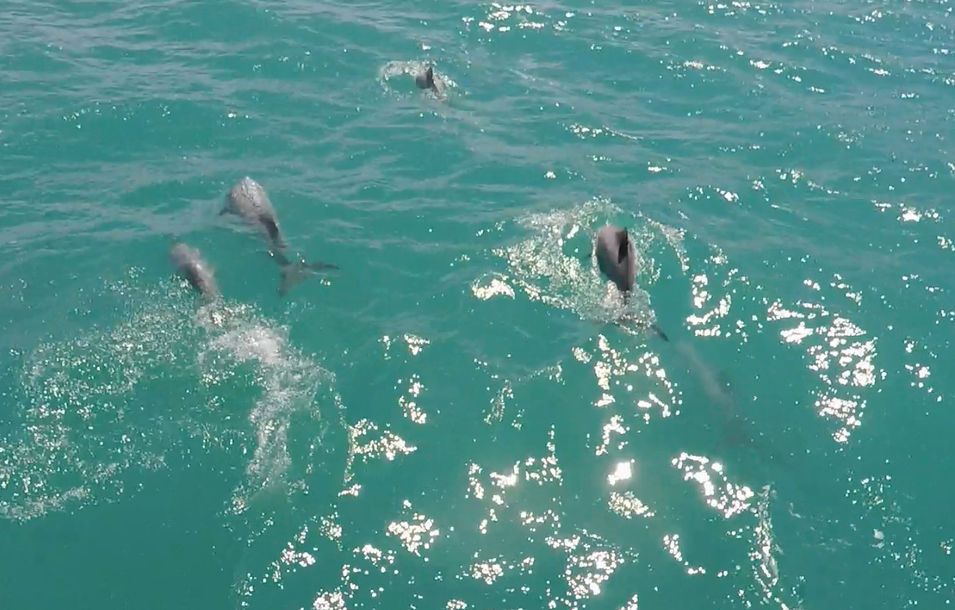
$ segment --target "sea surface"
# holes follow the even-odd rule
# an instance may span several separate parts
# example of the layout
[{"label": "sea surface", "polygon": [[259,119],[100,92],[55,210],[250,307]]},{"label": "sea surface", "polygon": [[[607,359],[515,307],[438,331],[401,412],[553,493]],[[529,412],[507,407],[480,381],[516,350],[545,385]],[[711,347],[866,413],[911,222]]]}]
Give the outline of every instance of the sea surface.
[{"label": "sea surface", "polygon": [[[270,2],[263,0],[6,2],[0,8],[0,602],[2,610],[421,609],[455,610],[942,609],[955,601],[955,455],[955,5],[950,0],[647,2]],[[339,265],[279,294],[279,269],[262,236],[221,210],[228,189],[247,175],[268,190],[292,256]],[[627,301],[596,270],[592,236],[606,222],[629,228],[639,259],[638,288]],[[218,279],[223,298],[203,301],[175,272],[168,251],[177,240],[198,248]],[[416,88],[414,76],[431,64],[441,91]]]}]

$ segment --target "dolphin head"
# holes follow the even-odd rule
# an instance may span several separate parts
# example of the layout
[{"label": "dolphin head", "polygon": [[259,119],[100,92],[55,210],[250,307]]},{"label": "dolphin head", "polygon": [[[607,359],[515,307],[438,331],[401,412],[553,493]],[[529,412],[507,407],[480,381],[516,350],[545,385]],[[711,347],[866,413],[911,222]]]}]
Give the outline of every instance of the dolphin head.
[{"label": "dolphin head", "polygon": [[182,242],[177,240],[171,247],[169,253],[170,260],[175,267],[179,268],[188,265],[199,258],[199,252]]},{"label": "dolphin head", "polygon": [[181,242],[177,242],[170,248],[170,258],[180,275],[198,292],[207,298],[213,298],[218,296],[219,292],[213,272],[204,261],[198,249],[189,246]]}]

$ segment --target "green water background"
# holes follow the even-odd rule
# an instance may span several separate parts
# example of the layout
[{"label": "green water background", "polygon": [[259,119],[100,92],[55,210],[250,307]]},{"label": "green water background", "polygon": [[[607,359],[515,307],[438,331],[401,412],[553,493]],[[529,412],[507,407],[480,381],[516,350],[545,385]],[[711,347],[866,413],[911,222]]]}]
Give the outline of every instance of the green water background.
[{"label": "green water background", "polygon": [[[0,13],[0,362],[0,607],[5,608],[675,608],[943,608],[955,597],[950,445],[955,261],[953,221],[955,70],[951,2],[538,4],[236,2],[30,3],[13,0]],[[226,190],[247,174],[267,187],[294,251],[341,265],[341,273],[305,282],[280,299],[277,270],[258,237],[218,214]],[[658,321],[672,341],[607,323],[625,308],[588,260],[590,235],[606,221],[632,228],[642,262],[634,313]],[[225,301],[203,306],[174,276],[166,254],[174,237],[198,247],[216,271]],[[430,60],[450,83],[443,101],[418,90],[409,75]]]}]

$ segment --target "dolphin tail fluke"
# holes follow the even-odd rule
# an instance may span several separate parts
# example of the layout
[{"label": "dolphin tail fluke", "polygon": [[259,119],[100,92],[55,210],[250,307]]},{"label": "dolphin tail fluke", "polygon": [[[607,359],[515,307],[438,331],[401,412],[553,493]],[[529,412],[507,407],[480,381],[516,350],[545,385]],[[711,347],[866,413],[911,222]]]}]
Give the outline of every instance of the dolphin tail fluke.
[{"label": "dolphin tail fluke", "polygon": [[291,263],[283,265],[281,269],[281,276],[279,288],[279,294],[283,296],[290,292],[291,288],[319,272],[339,269],[338,265],[322,262],[302,263]]}]

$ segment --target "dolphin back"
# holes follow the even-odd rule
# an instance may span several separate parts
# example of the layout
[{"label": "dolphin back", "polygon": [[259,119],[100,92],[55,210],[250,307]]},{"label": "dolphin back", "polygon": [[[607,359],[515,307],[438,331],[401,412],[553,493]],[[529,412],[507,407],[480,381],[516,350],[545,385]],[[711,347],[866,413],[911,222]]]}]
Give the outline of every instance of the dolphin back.
[{"label": "dolphin back", "polygon": [[634,287],[636,274],[636,254],[627,229],[607,224],[598,231],[595,242],[595,249],[599,268],[622,292],[630,291]]},{"label": "dolphin back", "polygon": [[227,195],[226,208],[222,211],[237,214],[250,224],[259,228],[264,232],[275,247],[284,248],[285,244],[274,208],[266,191],[258,182],[247,176],[234,185]]},{"label": "dolphin back", "polygon": [[[630,297],[635,284],[637,268],[635,247],[627,229],[608,224],[598,231],[595,240],[595,252],[599,268],[604,275],[613,282],[623,294],[625,302],[629,303]],[[655,322],[649,324],[649,328],[665,341],[670,341],[667,335]],[[627,320],[627,315],[617,323]],[[647,325],[641,321],[640,326]]]}]

